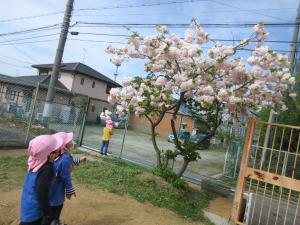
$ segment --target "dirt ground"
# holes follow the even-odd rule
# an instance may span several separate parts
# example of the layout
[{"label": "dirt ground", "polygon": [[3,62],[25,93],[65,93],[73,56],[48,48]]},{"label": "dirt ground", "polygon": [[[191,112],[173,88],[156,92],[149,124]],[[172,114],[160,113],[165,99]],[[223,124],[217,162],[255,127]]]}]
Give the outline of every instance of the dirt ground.
[{"label": "dirt ground", "polygon": [[0,157],[15,156],[19,156],[28,154],[27,153],[27,149],[8,149],[10,150],[4,149],[0,149]]},{"label": "dirt ground", "polygon": [[[201,225],[201,223],[188,220],[183,218],[179,218],[176,214],[168,210],[156,207],[148,203],[140,203],[128,196],[120,196],[100,190],[97,190],[82,186],[77,188],[77,196],[69,201],[66,202],[63,210],[62,217],[63,222],[72,225]],[[14,190],[9,192],[0,192],[0,225],[18,225],[19,210],[21,190]]]},{"label": "dirt ground", "polygon": [[[154,206],[149,203],[140,203],[129,196],[121,196],[97,189],[93,189],[90,187],[80,186],[76,188],[77,196],[69,201],[67,199],[62,215],[63,222],[72,225],[202,225],[202,223],[193,221],[183,218],[168,210]],[[21,190],[17,189],[9,192],[0,192],[0,225],[16,225],[18,224]],[[217,197],[210,202],[209,206],[205,210],[221,217],[228,219],[230,215],[232,204],[232,199],[228,198]],[[0,150],[0,157],[11,156],[18,156],[26,154],[26,149],[12,149],[10,150]],[[199,188],[199,186],[191,184],[195,188]]]}]

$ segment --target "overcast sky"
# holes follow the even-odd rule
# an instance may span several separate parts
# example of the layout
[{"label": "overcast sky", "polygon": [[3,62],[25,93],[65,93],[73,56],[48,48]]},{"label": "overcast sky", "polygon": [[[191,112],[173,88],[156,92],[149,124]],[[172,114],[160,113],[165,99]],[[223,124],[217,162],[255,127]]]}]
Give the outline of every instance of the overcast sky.
[{"label": "overcast sky", "polygon": [[[76,0],[71,24],[79,21],[84,22],[115,23],[153,23],[157,24],[166,23],[189,23],[194,16],[200,23],[256,23],[262,21],[266,23],[294,23],[299,1],[293,0],[253,0],[249,1],[239,0],[218,0],[196,1],[183,3],[169,4],[171,0],[87,0]],[[50,27],[47,31],[31,32],[25,34],[3,35],[12,32],[54,25],[62,22],[63,14],[67,0],[10,0],[1,2],[0,13],[0,74],[5,74],[15,76],[32,75],[37,74],[36,70],[31,68],[31,64],[53,63],[56,51],[60,29],[59,26]],[[85,27],[81,25],[74,26],[69,30],[81,32],[77,37],[69,34],[62,62],[82,62],[113,79],[115,68],[109,61],[110,57],[104,51],[109,41],[118,42],[124,42],[126,37],[117,37],[87,34],[82,33],[127,35],[131,32],[125,27],[112,28],[101,26]],[[252,33],[250,28],[213,28],[205,27],[206,31],[210,33],[212,38],[221,39],[241,39]],[[267,29],[270,33],[268,40],[292,41],[293,27],[268,27]],[[143,63],[135,61],[126,63],[119,68],[119,81],[125,76],[143,75]],[[290,43],[267,43],[274,49],[289,51]],[[141,34],[152,34],[156,31],[152,28],[129,28],[133,31],[137,31]],[[172,28],[171,32],[183,36],[185,28]],[[54,13],[58,14],[13,20],[9,19]],[[251,52],[242,51],[239,56],[247,57]],[[180,3],[186,0],[173,0]],[[119,43],[112,45],[120,47]],[[140,6],[145,3],[148,6]],[[105,41],[103,42],[91,42],[93,41]],[[225,43],[232,44],[230,41]]]}]

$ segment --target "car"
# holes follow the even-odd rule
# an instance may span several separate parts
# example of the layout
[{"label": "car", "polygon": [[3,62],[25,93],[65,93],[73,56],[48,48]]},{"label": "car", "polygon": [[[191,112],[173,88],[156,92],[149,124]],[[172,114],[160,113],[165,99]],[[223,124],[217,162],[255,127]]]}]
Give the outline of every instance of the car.
[{"label": "car", "polygon": [[[182,131],[182,132],[177,133],[179,140],[184,141],[189,141],[190,137],[190,132],[186,131]],[[167,141],[170,142],[174,142],[175,138],[173,134],[174,133],[170,133],[168,136]]]},{"label": "car", "polygon": [[203,139],[209,134],[205,133],[198,133],[196,134],[192,136],[191,135],[190,141],[191,143],[196,144],[198,145],[199,149],[204,150],[204,149],[208,149],[210,145],[210,138],[207,139],[203,141]]},{"label": "car", "polygon": [[167,141],[170,142],[174,142],[175,139],[173,133],[172,133],[168,135]]},{"label": "car", "polygon": [[124,129],[125,127],[125,120],[119,120],[117,121],[113,121],[113,127],[117,129]]}]

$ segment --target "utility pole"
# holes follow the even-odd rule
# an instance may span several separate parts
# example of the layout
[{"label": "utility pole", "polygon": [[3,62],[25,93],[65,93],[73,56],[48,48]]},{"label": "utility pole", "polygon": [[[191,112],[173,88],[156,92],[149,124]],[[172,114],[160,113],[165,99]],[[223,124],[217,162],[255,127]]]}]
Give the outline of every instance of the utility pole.
[{"label": "utility pole", "polygon": [[298,45],[298,40],[300,24],[300,1],[298,7],[297,12],[296,23],[293,35],[291,47],[290,60],[292,69],[294,66],[295,62],[296,58],[295,60],[296,53],[296,49]]},{"label": "utility pole", "polygon": [[52,111],[52,104],[55,94],[55,84],[58,79],[58,77],[60,69],[65,45],[68,33],[73,8],[74,0],[68,0],[65,12],[59,40],[54,63],[52,68],[52,72],[50,80],[47,94],[46,101],[43,112],[43,116],[46,117],[51,117]]}]

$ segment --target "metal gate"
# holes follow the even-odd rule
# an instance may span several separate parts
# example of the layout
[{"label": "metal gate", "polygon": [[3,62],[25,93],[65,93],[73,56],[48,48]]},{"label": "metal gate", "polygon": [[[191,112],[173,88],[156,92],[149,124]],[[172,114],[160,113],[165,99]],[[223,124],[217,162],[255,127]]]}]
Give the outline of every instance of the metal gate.
[{"label": "metal gate", "polygon": [[300,136],[300,127],[278,124],[262,122],[258,122],[254,120],[249,120],[239,176],[233,208],[233,213],[232,217],[235,224],[258,225],[300,225],[300,211],[299,207],[300,199],[300,152],[299,148]]}]

